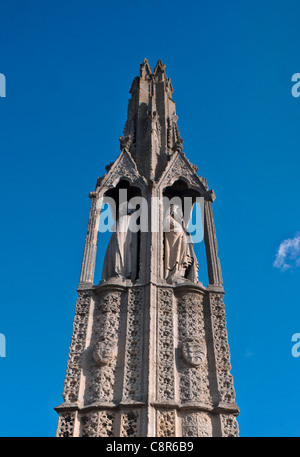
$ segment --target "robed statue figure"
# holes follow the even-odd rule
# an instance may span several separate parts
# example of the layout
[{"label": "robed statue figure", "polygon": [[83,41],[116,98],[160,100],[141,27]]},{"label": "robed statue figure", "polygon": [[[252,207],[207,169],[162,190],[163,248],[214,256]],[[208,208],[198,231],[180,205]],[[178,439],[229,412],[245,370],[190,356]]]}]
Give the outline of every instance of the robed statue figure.
[{"label": "robed statue figure", "polygon": [[164,221],[164,277],[169,283],[184,279],[188,279],[194,282],[198,282],[198,265],[190,233],[188,231],[185,227],[184,219],[182,213],[182,209],[180,205],[170,205],[169,210],[165,216]]},{"label": "robed statue figure", "polygon": [[102,273],[102,280],[107,280],[113,277],[120,277],[123,279],[130,279],[133,281],[137,278],[138,272],[138,233],[132,230],[130,226],[131,217],[135,210],[129,209],[127,202],[124,202],[119,205],[118,214],[112,228],[113,232],[109,242],[107,250],[105,255]]}]

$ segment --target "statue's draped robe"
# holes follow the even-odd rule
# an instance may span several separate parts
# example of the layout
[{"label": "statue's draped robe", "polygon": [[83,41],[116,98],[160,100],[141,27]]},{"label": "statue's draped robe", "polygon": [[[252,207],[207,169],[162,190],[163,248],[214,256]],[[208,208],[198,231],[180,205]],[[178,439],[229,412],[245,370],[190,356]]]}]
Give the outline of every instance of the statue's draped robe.
[{"label": "statue's draped robe", "polygon": [[183,224],[177,221],[171,215],[165,219],[164,248],[164,277],[168,280],[183,278],[188,279],[194,282],[198,282],[198,264],[189,232],[184,228]]},{"label": "statue's draped robe", "polygon": [[102,280],[107,280],[115,276],[120,276],[125,279],[130,279],[134,280],[137,278],[138,260],[138,234],[130,230],[130,222],[131,214],[122,214],[113,226],[113,232],[109,242],[107,250],[105,255],[102,273]]}]

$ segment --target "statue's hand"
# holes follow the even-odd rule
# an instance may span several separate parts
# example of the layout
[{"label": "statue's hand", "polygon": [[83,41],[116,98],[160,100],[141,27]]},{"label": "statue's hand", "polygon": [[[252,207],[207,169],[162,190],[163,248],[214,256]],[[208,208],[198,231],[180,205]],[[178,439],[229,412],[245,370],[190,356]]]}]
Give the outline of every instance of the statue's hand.
[{"label": "statue's hand", "polygon": [[183,263],[184,268],[186,268],[187,270],[188,267],[193,265],[194,261],[194,259],[192,257],[188,256],[186,256],[185,261]]}]

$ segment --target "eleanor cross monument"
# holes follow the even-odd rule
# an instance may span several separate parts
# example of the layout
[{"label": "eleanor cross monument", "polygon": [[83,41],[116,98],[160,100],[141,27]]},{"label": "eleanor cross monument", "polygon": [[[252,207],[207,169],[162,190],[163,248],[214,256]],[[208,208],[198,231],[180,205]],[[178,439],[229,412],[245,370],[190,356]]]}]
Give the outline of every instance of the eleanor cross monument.
[{"label": "eleanor cross monument", "polygon": [[[146,58],[140,67],[140,76],[135,78],[132,84],[126,124],[120,142],[121,152],[115,162],[106,167],[107,173],[97,180],[96,189],[90,193],[91,203],[73,329],[63,393],[63,403],[55,408],[59,415],[57,436],[142,437],[175,437],[238,436],[237,408],[232,377],[223,298],[224,294],[212,207],[215,195],[208,187],[205,179],[197,175],[197,167],[189,162],[183,151],[183,141],[179,132],[171,82],[166,76],[164,66],[160,60],[152,73]],[[186,225],[179,223],[189,216],[180,210],[180,203],[186,198],[193,203],[202,201],[206,265],[199,264]],[[110,201],[111,209],[117,208],[114,214],[115,227],[106,251],[100,284],[93,284],[100,214],[106,199]],[[198,278],[207,266],[209,284],[205,288]],[[133,219],[140,230],[129,229]],[[173,201],[166,213],[164,201]],[[146,203],[138,205],[129,204],[136,199]],[[164,230],[165,223],[169,221],[169,230]]]}]

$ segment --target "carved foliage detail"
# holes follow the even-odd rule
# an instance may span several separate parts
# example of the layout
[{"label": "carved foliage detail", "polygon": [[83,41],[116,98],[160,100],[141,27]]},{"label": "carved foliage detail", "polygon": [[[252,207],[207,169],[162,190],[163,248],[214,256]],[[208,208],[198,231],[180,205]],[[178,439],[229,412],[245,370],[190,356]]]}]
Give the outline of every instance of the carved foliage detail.
[{"label": "carved foliage detail", "polygon": [[196,412],[194,413],[190,413],[184,416],[182,420],[182,437],[212,437],[212,424],[210,416],[206,413],[202,412]]},{"label": "carved foliage detail", "polygon": [[160,437],[175,437],[175,422],[176,418],[174,410],[168,410],[164,411],[157,411],[157,436]]},{"label": "carved foliage detail", "polygon": [[139,436],[139,411],[137,410],[132,410],[121,415],[121,437],[135,437]]},{"label": "carved foliage detail", "polygon": [[114,391],[116,362],[118,350],[118,345],[120,321],[120,316],[121,296],[117,293],[109,293],[100,297],[95,304],[94,318],[91,341],[92,361],[90,361],[89,368],[87,372],[85,398],[85,403],[89,404],[96,401],[102,401],[109,402],[113,400],[114,396]]},{"label": "carved foliage detail", "polygon": [[142,329],[143,321],[143,289],[132,289],[129,292],[128,296],[127,317],[126,345],[125,356],[125,370],[124,377],[123,400],[127,400],[129,399],[139,401],[141,400],[142,368],[143,340],[143,333]]},{"label": "carved foliage detail", "polygon": [[76,303],[74,323],[73,324],[73,333],[69,351],[69,357],[68,361],[63,393],[64,402],[74,402],[78,400],[78,395],[80,382],[81,368],[82,354],[85,349],[86,339],[86,334],[88,319],[91,297],[88,292],[79,292],[79,296]]},{"label": "carved foliage detail", "polygon": [[114,431],[113,429],[114,425],[115,413],[108,411],[100,411],[96,412],[92,412],[85,415],[81,417],[81,437],[110,437],[114,436]]},{"label": "carved foliage detail", "polygon": [[209,403],[210,399],[206,340],[204,320],[203,301],[203,296],[195,293],[185,293],[180,296],[178,300],[178,334],[179,344],[178,344],[179,358],[180,399],[182,403],[189,402],[202,402]]},{"label": "carved foliage detail", "polygon": [[230,414],[228,415],[222,414],[221,416],[222,432],[222,436],[227,437],[238,437],[239,433],[239,429],[237,420],[235,416]]},{"label": "carved foliage detail", "polygon": [[137,181],[140,177],[140,176],[133,161],[127,152],[123,151],[120,156],[117,160],[118,161],[114,167],[110,170],[104,183],[105,186],[109,187],[114,185],[114,183],[118,178],[125,177],[129,179],[133,182]]},{"label": "carved foliage detail", "polygon": [[72,437],[74,432],[75,412],[70,412],[72,413],[62,413],[59,415],[58,430],[57,436],[60,437]]},{"label": "carved foliage detail", "polygon": [[174,400],[175,395],[174,376],[174,334],[173,311],[173,292],[168,289],[158,289],[158,301],[157,336],[158,340],[157,345],[157,401],[167,400],[166,401]]},{"label": "carved foliage detail", "polygon": [[219,392],[222,402],[227,404],[234,403],[235,399],[235,395],[232,376],[230,372],[231,367],[230,362],[230,354],[228,342],[228,337],[226,327],[225,309],[222,296],[221,294],[210,294],[211,311],[214,340],[214,348]]},{"label": "carved foliage detail", "polygon": [[202,178],[196,175],[192,165],[188,161],[184,155],[184,159],[181,153],[177,153],[177,155],[166,175],[163,179],[164,183],[168,185],[175,180],[181,177],[186,178],[190,184],[197,187],[202,184],[205,188],[206,183],[204,183]]}]

